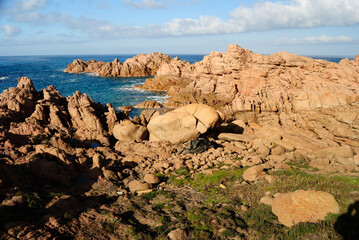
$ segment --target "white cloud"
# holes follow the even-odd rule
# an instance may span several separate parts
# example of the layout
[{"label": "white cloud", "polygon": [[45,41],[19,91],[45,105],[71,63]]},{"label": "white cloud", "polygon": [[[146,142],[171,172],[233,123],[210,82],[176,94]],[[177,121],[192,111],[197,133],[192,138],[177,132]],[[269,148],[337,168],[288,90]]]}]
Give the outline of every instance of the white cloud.
[{"label": "white cloud", "polygon": [[[263,1],[257,2],[251,7],[241,6],[233,10],[228,21],[224,21],[218,17],[212,16],[200,16],[199,19],[173,19],[172,21],[155,26],[151,25],[142,28],[139,32],[146,36],[150,35],[155,36],[173,36],[188,35],[209,34],[238,33],[256,31],[264,31],[277,29],[298,28],[309,28],[325,26],[347,26],[359,24],[359,0],[291,0],[289,1],[281,1],[277,2]],[[132,36],[127,33],[121,33],[122,36]]]},{"label": "white cloud", "polygon": [[[66,14],[54,13],[42,13],[35,11],[29,11],[25,12],[17,10],[13,10],[11,14],[11,20],[36,25],[45,25],[55,23],[61,23],[72,29],[87,33],[90,37],[98,39],[143,37],[181,36],[186,35],[222,34],[247,32],[256,31],[266,31],[275,29],[298,28],[309,28],[325,26],[347,26],[359,24],[359,0],[293,0],[274,2],[267,1],[256,2],[252,7],[241,6],[233,10],[230,14],[228,22],[216,16],[201,16],[197,19],[189,18],[182,19],[176,18],[162,24],[153,24],[142,27],[123,24],[122,25],[110,23],[111,22],[85,17],[76,18]],[[173,1],[167,0],[160,1],[158,0],[125,0],[122,2],[138,8],[150,8],[154,9],[167,7]],[[28,10],[43,6],[47,3],[43,0],[29,0]],[[321,41],[325,41],[324,37]]]},{"label": "white cloud", "polygon": [[232,26],[236,25],[243,29],[243,31],[256,31],[277,29],[286,28],[306,28],[324,26],[341,26],[359,24],[359,0],[290,0],[289,3],[283,2],[270,2],[268,1],[256,3],[252,8],[241,6],[235,9],[231,14],[230,22]]},{"label": "white cloud", "polygon": [[22,32],[21,28],[17,26],[13,26],[6,24],[0,27],[1,30],[4,31],[5,35],[8,37],[14,37],[18,35]]},{"label": "white cloud", "polygon": [[132,7],[138,9],[142,9],[146,8],[151,9],[165,9],[170,7],[166,4],[159,1],[153,0],[123,0],[123,2],[124,4]]},{"label": "white cloud", "polygon": [[292,45],[301,44],[316,44],[335,43],[351,43],[357,40],[354,39],[354,38],[346,36],[338,36],[334,37],[325,35],[320,35],[322,36],[314,36],[302,38],[280,38],[276,40],[277,45],[278,44],[294,44]]},{"label": "white cloud", "polygon": [[20,5],[22,10],[25,11],[32,11],[41,8],[45,8],[46,6],[46,0],[23,0]]}]

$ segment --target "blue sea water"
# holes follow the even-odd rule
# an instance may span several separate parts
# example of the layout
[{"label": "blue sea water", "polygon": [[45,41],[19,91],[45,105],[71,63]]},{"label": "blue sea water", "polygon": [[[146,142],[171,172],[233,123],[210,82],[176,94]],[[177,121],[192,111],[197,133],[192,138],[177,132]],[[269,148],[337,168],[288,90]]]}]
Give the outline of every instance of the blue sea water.
[{"label": "blue sea water", "polygon": [[[108,62],[113,61],[116,57],[122,62],[135,55],[97,55],[73,56],[67,55],[65,56],[12,56],[6,57],[0,56],[0,93],[5,89],[16,86],[18,77],[26,76],[33,80],[36,90],[44,89],[49,85],[53,85],[59,90],[60,94],[66,97],[72,95],[77,90],[83,93],[87,93],[94,101],[99,102],[103,104],[110,103],[115,107],[130,105],[134,105],[143,101],[150,100],[156,100],[160,102],[164,101],[166,97],[164,93],[155,92],[133,89],[134,85],[138,85],[144,83],[146,78],[141,77],[137,78],[131,77],[127,78],[111,77],[100,77],[89,74],[70,74],[63,71],[69,63],[76,59],[89,60],[94,59]],[[178,56],[181,59],[193,63],[202,60],[204,55],[172,55],[172,57]],[[340,57],[314,57],[338,63],[342,58]]]}]

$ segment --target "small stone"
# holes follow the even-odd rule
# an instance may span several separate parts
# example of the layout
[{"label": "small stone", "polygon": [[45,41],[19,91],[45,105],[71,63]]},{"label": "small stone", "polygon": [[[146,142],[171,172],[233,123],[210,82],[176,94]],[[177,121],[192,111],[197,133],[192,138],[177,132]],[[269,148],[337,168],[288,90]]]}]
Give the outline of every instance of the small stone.
[{"label": "small stone", "polygon": [[103,174],[105,178],[112,181],[116,181],[117,179],[117,174],[110,170],[104,169],[102,169]]},{"label": "small stone", "polygon": [[276,182],[277,178],[276,176],[271,175],[267,175],[266,174],[265,179],[269,184],[274,183]]},{"label": "small stone", "polygon": [[104,155],[102,155],[98,153],[96,153],[93,157],[92,159],[93,163],[92,168],[102,168],[103,165],[105,160],[103,156]]},{"label": "small stone", "polygon": [[262,159],[258,156],[254,156],[250,158],[252,162],[252,163],[257,164],[261,164],[262,163]]},{"label": "small stone", "polygon": [[207,169],[200,172],[203,174],[208,175],[214,174],[212,173],[215,172],[211,169]]},{"label": "small stone", "polygon": [[265,177],[266,173],[262,170],[264,170],[263,167],[264,166],[259,165],[251,167],[244,171],[243,175],[243,179],[246,181],[253,181],[258,180],[264,177]]},{"label": "small stone", "polygon": [[265,195],[267,196],[265,196],[260,199],[260,203],[264,203],[263,204],[271,206],[273,201],[273,198],[269,196]]},{"label": "small stone", "polygon": [[175,230],[174,230],[169,233],[168,234],[169,239],[174,240],[185,240],[187,238],[187,234],[186,233],[183,229],[179,229],[179,228]]},{"label": "small stone", "polygon": [[276,147],[272,149],[271,150],[271,155],[280,156],[284,154],[285,153],[285,149],[283,147],[279,146]]},{"label": "small stone", "polygon": [[149,189],[147,190],[137,191],[137,194],[140,195],[148,193],[153,192],[153,189]]},{"label": "small stone", "polygon": [[270,153],[270,149],[266,146],[263,145],[259,147],[256,152],[263,158],[267,157]]},{"label": "small stone", "polygon": [[183,166],[183,161],[181,160],[178,160],[174,161],[173,165],[175,169],[178,169]]},{"label": "small stone", "polygon": [[128,186],[131,192],[135,192],[140,191],[147,190],[151,188],[150,184],[146,183],[143,183],[137,180],[135,180],[131,181],[128,185]]},{"label": "small stone", "polygon": [[241,210],[243,211],[247,211],[248,210],[248,206],[244,205],[241,205]]},{"label": "small stone", "polygon": [[220,168],[221,170],[225,170],[230,168],[230,166],[225,165]]},{"label": "small stone", "polygon": [[156,175],[152,174],[146,174],[144,177],[144,181],[147,183],[152,184],[156,184],[160,182],[160,180]]},{"label": "small stone", "polygon": [[355,165],[359,166],[359,155],[355,155],[354,157],[354,161],[353,161]]},{"label": "small stone", "polygon": [[280,169],[284,170],[287,170],[291,169],[291,166],[285,163],[277,163],[279,164],[275,164],[274,168],[277,170],[282,170]]},{"label": "small stone", "polygon": [[223,184],[220,184],[219,186],[224,189],[228,188]]}]

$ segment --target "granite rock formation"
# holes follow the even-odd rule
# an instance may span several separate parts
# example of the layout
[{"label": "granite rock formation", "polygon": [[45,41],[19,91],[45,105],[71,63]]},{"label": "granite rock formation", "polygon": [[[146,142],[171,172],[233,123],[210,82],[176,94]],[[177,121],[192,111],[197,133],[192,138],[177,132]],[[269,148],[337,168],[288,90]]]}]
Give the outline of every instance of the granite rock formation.
[{"label": "granite rock formation", "polygon": [[172,143],[179,143],[188,141],[196,138],[219,125],[223,120],[223,115],[212,108],[205,105],[199,104],[191,104],[184,107],[180,108],[159,116],[152,118],[148,125],[148,129],[150,133],[150,141],[168,141]]},{"label": "granite rock formation", "polygon": [[122,63],[116,58],[113,62],[105,62],[93,60],[87,61],[86,62],[80,59],[77,59],[70,63],[64,71],[70,73],[94,73],[95,75],[109,77],[133,77],[148,76],[155,75],[157,71],[162,65],[171,61],[171,57],[167,55],[160,53],[154,53],[150,54],[139,54],[133,57],[128,59]]},{"label": "granite rock formation", "polygon": [[268,56],[255,53],[235,45],[229,45],[226,52],[212,52],[201,61],[193,64],[175,58],[170,62],[161,66],[155,78],[149,79],[140,88],[145,89],[167,91],[170,96],[168,106],[180,106],[191,103],[203,103],[221,110],[229,115],[236,112],[246,111],[265,112],[298,112],[302,110],[309,110],[352,105],[359,102],[359,55],[353,60],[344,59],[339,64],[283,52],[279,52]]}]

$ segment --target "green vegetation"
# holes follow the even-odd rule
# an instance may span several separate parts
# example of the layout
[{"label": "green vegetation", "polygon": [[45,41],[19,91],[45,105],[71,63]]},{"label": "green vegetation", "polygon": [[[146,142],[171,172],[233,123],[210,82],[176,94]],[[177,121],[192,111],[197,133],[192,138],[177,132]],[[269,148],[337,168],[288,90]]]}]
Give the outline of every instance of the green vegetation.
[{"label": "green vegetation", "polygon": [[[333,195],[337,200],[341,208],[341,214],[345,213],[350,205],[359,199],[359,176],[339,176],[321,175],[315,174],[317,169],[304,165],[292,165],[293,169],[269,172],[269,174],[277,176],[277,181],[271,184],[264,181],[260,181],[254,184],[239,184],[242,180],[242,175],[245,169],[240,169],[220,170],[208,175],[197,173],[191,175],[184,169],[180,169],[169,177],[169,181],[177,187],[189,186],[198,192],[204,194],[205,199],[199,206],[190,208],[186,213],[186,217],[183,221],[187,222],[187,228],[193,238],[198,238],[209,239],[215,236],[219,236],[213,227],[212,220],[227,221],[232,220],[232,226],[237,226],[237,228],[227,228],[220,234],[223,238],[241,235],[235,230],[239,227],[248,231],[247,234],[255,239],[341,239],[334,227],[339,215],[335,214],[328,215],[326,219],[317,223],[304,223],[298,224],[290,228],[284,226],[278,222],[277,217],[271,212],[271,207],[263,204],[259,204],[259,199],[264,196],[268,190],[273,194],[279,192],[292,192],[300,189],[309,190],[325,191]],[[243,204],[249,206],[248,211],[244,211],[239,208]],[[221,207],[216,206],[226,205],[226,210]],[[222,183],[226,188],[219,187]]]}]

